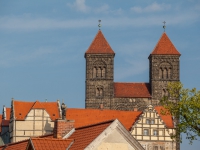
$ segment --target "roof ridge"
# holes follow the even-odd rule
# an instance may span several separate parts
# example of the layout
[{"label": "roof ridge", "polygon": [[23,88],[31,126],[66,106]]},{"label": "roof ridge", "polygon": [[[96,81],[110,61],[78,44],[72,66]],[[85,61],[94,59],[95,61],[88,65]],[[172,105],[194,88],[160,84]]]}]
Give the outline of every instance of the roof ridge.
[{"label": "roof ridge", "polygon": [[45,108],[42,104],[42,103],[37,100],[36,100],[32,107],[30,108],[33,109],[31,108],[35,109],[39,109],[37,108],[41,109],[45,109]]},{"label": "roof ridge", "polygon": [[86,128],[100,125],[104,124],[111,123],[115,120],[113,119],[109,120],[101,122],[100,122],[93,124],[88,125],[79,127],[77,128],[75,128],[75,132],[77,130]]},{"label": "roof ridge", "polygon": [[61,141],[73,141],[75,139],[64,139],[60,138],[62,139],[58,138],[42,138],[32,137],[29,139],[34,140],[48,140]]},{"label": "roof ridge", "polygon": [[98,31],[95,37],[89,47],[85,53],[86,54],[92,53],[93,54],[115,54],[110,45],[109,44],[101,31],[102,30],[98,30]]}]

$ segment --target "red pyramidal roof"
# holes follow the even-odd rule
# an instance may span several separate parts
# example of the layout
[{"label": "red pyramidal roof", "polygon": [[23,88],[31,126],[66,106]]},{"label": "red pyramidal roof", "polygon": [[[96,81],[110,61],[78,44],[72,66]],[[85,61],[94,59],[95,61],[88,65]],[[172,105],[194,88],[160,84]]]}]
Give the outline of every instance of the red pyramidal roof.
[{"label": "red pyramidal roof", "polygon": [[86,52],[86,54],[114,54],[114,52],[105,38],[102,32],[100,31],[102,30],[99,30],[93,41],[90,46]]},{"label": "red pyramidal roof", "polygon": [[180,55],[180,54],[171,41],[165,32],[164,32],[161,37],[154,49],[151,54],[156,55]]}]

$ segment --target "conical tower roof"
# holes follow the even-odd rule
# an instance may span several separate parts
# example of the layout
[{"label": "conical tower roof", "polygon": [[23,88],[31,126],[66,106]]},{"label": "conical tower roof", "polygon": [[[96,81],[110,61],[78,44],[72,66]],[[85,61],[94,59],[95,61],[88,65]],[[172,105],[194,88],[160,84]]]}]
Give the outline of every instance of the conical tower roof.
[{"label": "conical tower roof", "polygon": [[102,32],[100,31],[102,30],[99,30],[91,44],[87,51],[86,50],[85,54],[114,54],[114,52],[105,38]]},{"label": "conical tower roof", "polygon": [[175,47],[165,32],[164,32],[161,37],[154,49],[151,54],[152,55],[181,55]]}]

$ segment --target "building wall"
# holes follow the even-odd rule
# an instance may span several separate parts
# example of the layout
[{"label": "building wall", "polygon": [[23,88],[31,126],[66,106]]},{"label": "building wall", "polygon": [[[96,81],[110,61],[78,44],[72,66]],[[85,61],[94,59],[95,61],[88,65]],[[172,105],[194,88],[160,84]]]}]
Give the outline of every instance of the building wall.
[{"label": "building wall", "polygon": [[11,138],[11,142],[16,142],[22,140],[27,139],[30,137],[39,136],[51,133],[53,132],[54,123],[51,119],[48,113],[43,109],[31,109],[26,118],[24,119],[26,120],[13,120],[10,124],[10,128],[12,128],[10,134]]},{"label": "building wall", "polygon": [[139,119],[134,125],[132,128],[131,133],[135,139],[137,139],[146,149],[147,150],[156,150],[158,147],[158,150],[172,150],[176,148],[176,143],[171,139],[170,134],[172,134],[176,131],[175,130],[167,127],[166,126],[160,117],[157,113],[155,109],[150,105],[147,109],[145,109],[143,113]]},{"label": "building wall", "polygon": [[88,108],[99,108],[102,101],[103,101],[105,105],[104,108],[109,109],[111,108],[111,103],[110,103],[113,98],[113,94],[114,89],[113,84],[113,80],[114,54],[87,54],[85,55],[86,61],[86,92],[85,107]]}]

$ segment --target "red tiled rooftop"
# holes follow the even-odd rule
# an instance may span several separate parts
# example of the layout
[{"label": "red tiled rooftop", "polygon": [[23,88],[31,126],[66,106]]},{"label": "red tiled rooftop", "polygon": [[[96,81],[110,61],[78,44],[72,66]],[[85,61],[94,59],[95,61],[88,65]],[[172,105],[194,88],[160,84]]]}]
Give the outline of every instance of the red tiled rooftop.
[{"label": "red tiled rooftop", "polygon": [[154,49],[151,54],[154,55],[180,55],[180,54],[171,41],[165,32],[164,32],[161,37]]},{"label": "red tiled rooftop", "polygon": [[114,52],[105,38],[102,32],[101,31],[100,29],[92,42],[90,46],[86,52],[86,54],[91,54],[89,53],[96,54],[114,54]]},{"label": "red tiled rooftop", "polygon": [[9,126],[9,124],[10,120],[2,120],[2,121],[1,125],[4,126]]},{"label": "red tiled rooftop", "polygon": [[2,146],[0,146],[0,150],[25,150],[27,146],[28,142],[28,140],[23,140],[23,141],[12,143]]},{"label": "red tiled rooftop", "polygon": [[6,119],[4,120],[10,120],[10,114],[11,108],[6,108]]},{"label": "red tiled rooftop", "polygon": [[66,113],[66,118],[69,120],[75,120],[74,125],[76,128],[79,127],[93,124],[106,121],[109,120],[113,120],[118,119],[124,126],[127,130],[130,130],[132,126],[135,122],[139,116],[139,115],[143,113],[140,111],[127,111],[109,110],[91,109],[78,109],[68,108]]},{"label": "red tiled rooftop", "polygon": [[113,120],[111,121],[103,122],[96,124],[95,124],[88,126],[77,128],[76,127],[75,132],[67,139],[74,139],[75,141],[72,145],[70,149],[71,150],[81,150],[85,148],[97,137],[113,122]]},{"label": "red tiled rooftop", "polygon": [[[31,138],[29,142],[29,145],[31,142],[34,146],[35,150],[66,150],[70,145],[73,141],[73,139],[63,139],[47,138]],[[71,150],[71,148],[69,149]]]},{"label": "red tiled rooftop", "polygon": [[140,98],[140,97],[144,98],[148,98],[151,97],[150,92],[150,84],[148,83],[125,83],[115,82],[114,85],[114,96],[117,97],[135,98]]},{"label": "red tiled rooftop", "polygon": [[32,102],[16,101],[15,99],[14,104],[14,108],[15,118],[18,120],[24,120],[27,115],[31,109],[45,109],[50,116],[51,119],[54,120],[60,117],[59,115],[58,106],[57,102],[43,102],[35,101],[37,102]]},{"label": "red tiled rooftop", "polygon": [[174,128],[174,125],[173,120],[171,115],[162,115],[161,113],[161,109],[165,110],[163,106],[155,106],[155,109],[160,116],[161,118],[164,122],[168,128]]}]

